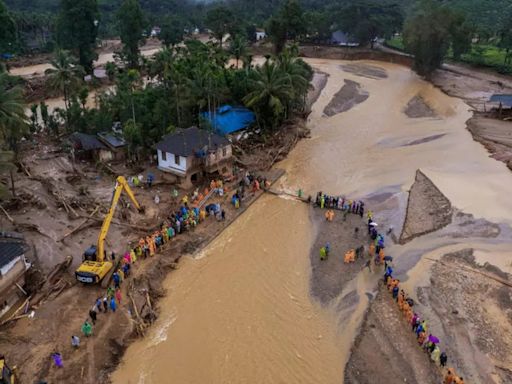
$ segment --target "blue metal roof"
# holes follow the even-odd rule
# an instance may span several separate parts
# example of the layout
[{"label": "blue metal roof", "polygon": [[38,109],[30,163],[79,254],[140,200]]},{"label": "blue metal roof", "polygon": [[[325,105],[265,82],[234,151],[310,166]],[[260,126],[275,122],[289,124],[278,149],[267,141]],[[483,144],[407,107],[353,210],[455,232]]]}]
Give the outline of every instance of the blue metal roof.
[{"label": "blue metal roof", "polygon": [[213,115],[209,112],[202,113],[202,116],[206,118],[210,123],[213,129],[219,134],[226,135],[246,128],[255,121],[255,116],[253,112],[246,108],[242,107],[234,107],[229,105],[225,105],[217,109],[217,112]]},{"label": "blue metal roof", "polygon": [[501,103],[503,106],[512,107],[512,95],[508,94],[495,94],[491,96],[490,101],[492,102]]}]

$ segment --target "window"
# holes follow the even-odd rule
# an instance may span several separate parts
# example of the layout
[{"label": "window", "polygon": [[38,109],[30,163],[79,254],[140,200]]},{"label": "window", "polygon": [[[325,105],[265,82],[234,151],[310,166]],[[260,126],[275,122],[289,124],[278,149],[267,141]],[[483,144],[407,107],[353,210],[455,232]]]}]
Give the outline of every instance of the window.
[{"label": "window", "polygon": [[167,161],[166,157],[167,153],[163,151],[161,151],[161,157],[162,161]]},{"label": "window", "polygon": [[176,165],[180,165],[180,156],[178,155],[174,155],[174,161]]},{"label": "window", "polygon": [[227,149],[225,146],[222,150],[222,156],[225,157],[226,157],[227,153]]}]

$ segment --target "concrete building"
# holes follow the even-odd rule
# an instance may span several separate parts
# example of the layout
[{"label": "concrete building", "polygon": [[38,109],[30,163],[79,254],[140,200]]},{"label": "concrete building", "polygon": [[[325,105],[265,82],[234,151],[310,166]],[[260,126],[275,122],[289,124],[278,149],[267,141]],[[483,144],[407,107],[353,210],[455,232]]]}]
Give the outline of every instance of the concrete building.
[{"label": "concrete building", "polygon": [[195,127],[191,127],[187,129],[179,129],[175,132],[166,136],[156,145],[158,158],[158,168],[163,171],[172,173],[180,178],[181,184],[185,187],[189,187],[194,183],[200,181],[206,177],[213,178],[231,175],[233,164],[231,143],[225,138],[216,134]]},{"label": "concrete building", "polygon": [[12,232],[0,232],[0,316],[4,314],[21,299],[25,297],[23,290],[25,283],[25,277],[26,271],[31,267],[25,258],[25,254],[29,249],[21,234]]},{"label": "concrete building", "polygon": [[266,34],[265,30],[261,29],[256,29],[256,41],[259,41],[265,39],[267,35]]}]

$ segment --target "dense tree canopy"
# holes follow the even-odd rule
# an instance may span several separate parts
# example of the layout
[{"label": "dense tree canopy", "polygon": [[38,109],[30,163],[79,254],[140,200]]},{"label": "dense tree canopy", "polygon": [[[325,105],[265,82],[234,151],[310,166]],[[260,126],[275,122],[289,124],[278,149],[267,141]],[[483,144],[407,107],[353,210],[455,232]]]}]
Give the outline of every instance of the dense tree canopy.
[{"label": "dense tree canopy", "polygon": [[97,4],[97,0],[61,0],[61,4],[60,13],[58,19],[58,42],[60,47],[72,51],[78,58],[80,65],[85,69],[87,73],[92,73],[93,68],[92,63],[97,59],[97,55],[95,51],[98,32],[98,27],[100,20],[100,16]]},{"label": "dense tree canopy", "polygon": [[471,37],[470,30],[466,29],[464,17],[463,17],[445,4],[440,3],[433,0],[423,0],[416,9],[406,21],[404,29],[404,41],[406,49],[414,55],[415,59],[414,68],[420,75],[428,76],[436,69],[440,67],[451,45],[458,54],[467,50]]},{"label": "dense tree canopy", "polygon": [[395,32],[400,31],[403,21],[402,10],[398,4],[366,0],[364,1],[357,1],[341,9],[337,18],[337,26],[345,32],[355,37],[361,45],[373,44],[377,37],[389,37]]},{"label": "dense tree canopy", "polygon": [[11,14],[9,12],[2,0],[0,0],[0,54],[7,52],[12,52],[13,47],[12,45],[15,40],[16,30],[15,24]]},{"label": "dense tree canopy", "polygon": [[140,5],[139,0],[124,0],[118,12],[117,18],[118,22],[118,28],[120,33],[120,37],[123,44],[123,48],[122,53],[123,59],[130,67],[134,68],[139,66],[139,61],[140,51],[139,46],[143,40],[143,32],[147,24],[142,10]]}]

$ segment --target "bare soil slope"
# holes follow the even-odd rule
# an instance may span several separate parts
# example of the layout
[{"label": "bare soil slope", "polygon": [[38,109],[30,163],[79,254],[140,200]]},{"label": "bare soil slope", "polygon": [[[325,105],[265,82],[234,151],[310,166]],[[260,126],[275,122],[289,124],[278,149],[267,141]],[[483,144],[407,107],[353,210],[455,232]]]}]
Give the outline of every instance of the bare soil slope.
[{"label": "bare soil slope", "polygon": [[385,287],[381,284],[377,296],[372,302],[367,314],[360,333],[356,339],[349,361],[345,369],[345,384],[405,383],[422,384],[439,384],[441,376],[438,369],[430,362],[429,358],[418,345],[412,332],[410,332],[409,326]]},{"label": "bare soil slope", "polygon": [[405,243],[418,236],[435,231],[451,223],[452,217],[452,210],[451,203],[433,183],[428,177],[418,170],[416,174],[415,182],[413,184],[409,193],[409,198],[406,216],[402,231],[400,238],[400,243]]}]

